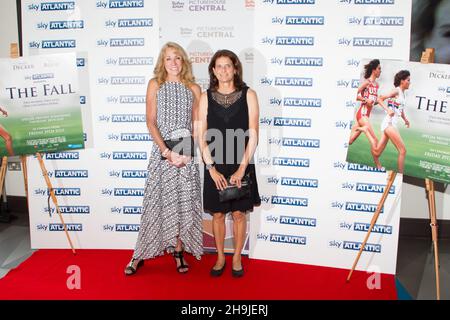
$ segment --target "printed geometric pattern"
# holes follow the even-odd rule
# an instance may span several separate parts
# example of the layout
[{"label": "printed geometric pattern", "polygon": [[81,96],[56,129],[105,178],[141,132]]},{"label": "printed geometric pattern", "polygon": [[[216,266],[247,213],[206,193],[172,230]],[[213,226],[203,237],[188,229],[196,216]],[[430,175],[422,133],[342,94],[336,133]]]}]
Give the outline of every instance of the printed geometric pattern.
[{"label": "printed geometric pattern", "polygon": [[[201,188],[198,164],[192,161],[182,168],[177,168],[161,158],[160,151],[154,143],[148,167],[148,176],[145,187],[140,229],[135,250],[133,257],[139,259],[149,259],[164,254],[164,250],[171,253],[176,245],[178,236],[184,245],[184,250],[199,259],[203,253],[202,234],[202,217]],[[157,124],[163,139],[168,139],[186,136],[185,132],[191,133],[193,95],[191,91],[181,83],[175,82],[167,82],[161,85],[157,95]]]}]

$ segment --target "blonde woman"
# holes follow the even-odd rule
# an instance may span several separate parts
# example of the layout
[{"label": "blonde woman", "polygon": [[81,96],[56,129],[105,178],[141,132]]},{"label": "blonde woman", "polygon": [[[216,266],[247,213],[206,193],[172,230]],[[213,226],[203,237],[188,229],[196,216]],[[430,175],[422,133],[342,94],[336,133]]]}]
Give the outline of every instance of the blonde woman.
[{"label": "blonde woman", "polygon": [[187,252],[199,259],[203,253],[202,236],[202,216],[201,191],[198,164],[188,155],[180,154],[168,147],[166,140],[195,136],[193,129],[196,118],[201,89],[194,81],[191,64],[184,49],[176,43],[170,42],[162,46],[154,72],[154,78],[149,81],[146,98],[146,117],[148,130],[153,139],[153,146],[148,167],[148,177],[146,181],[143,202],[143,210],[138,238],[132,258],[125,270],[125,275],[133,275],[143,263],[145,259],[149,259],[162,255],[166,252],[173,254],[176,264],[176,270],[180,273],[185,273],[190,269],[182,253]]}]

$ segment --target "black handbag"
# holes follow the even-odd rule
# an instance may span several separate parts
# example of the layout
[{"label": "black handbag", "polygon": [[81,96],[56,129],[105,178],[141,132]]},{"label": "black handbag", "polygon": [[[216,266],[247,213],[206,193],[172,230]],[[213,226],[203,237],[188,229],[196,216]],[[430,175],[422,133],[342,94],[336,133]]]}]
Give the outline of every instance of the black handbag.
[{"label": "black handbag", "polygon": [[[194,141],[191,135],[186,137],[184,137],[173,139],[164,140],[165,145],[172,151],[181,155],[189,156],[194,157],[195,155],[195,150]],[[165,157],[161,156],[161,159],[166,159]]]},{"label": "black handbag", "polygon": [[241,181],[241,188],[238,188],[237,185],[234,185],[230,183],[230,178],[227,179],[227,186],[224,190],[220,190],[218,191],[219,195],[219,201],[221,202],[225,202],[233,200],[237,200],[250,197],[251,191],[251,183],[250,174],[245,174]]}]

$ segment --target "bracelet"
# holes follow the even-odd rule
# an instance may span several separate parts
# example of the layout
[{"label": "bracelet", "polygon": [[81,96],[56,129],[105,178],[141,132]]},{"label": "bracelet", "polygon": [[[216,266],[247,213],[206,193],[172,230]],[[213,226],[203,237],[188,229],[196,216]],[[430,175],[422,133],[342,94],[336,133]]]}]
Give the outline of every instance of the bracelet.
[{"label": "bracelet", "polygon": [[165,158],[167,158],[167,156],[170,152],[171,150],[168,148],[167,148],[160,154]]}]

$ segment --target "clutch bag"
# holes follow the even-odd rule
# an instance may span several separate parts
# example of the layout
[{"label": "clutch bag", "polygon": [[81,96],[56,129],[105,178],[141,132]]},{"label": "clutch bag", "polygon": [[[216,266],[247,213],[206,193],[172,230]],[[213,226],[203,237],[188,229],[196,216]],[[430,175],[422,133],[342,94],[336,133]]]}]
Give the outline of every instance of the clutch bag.
[{"label": "clutch bag", "polygon": [[[195,150],[194,141],[191,135],[186,137],[184,137],[173,139],[164,140],[165,145],[172,151],[181,155],[189,156],[194,157],[195,155]],[[166,159],[165,157],[161,156],[161,159]]]},{"label": "clutch bag", "polygon": [[242,178],[241,183],[241,188],[238,188],[237,185],[234,185],[229,182],[230,178],[227,179],[227,183],[228,183],[227,187],[223,190],[219,190],[219,201],[221,202],[225,202],[233,200],[237,200],[245,198],[250,197],[250,194],[251,182],[249,174],[247,174]]}]

